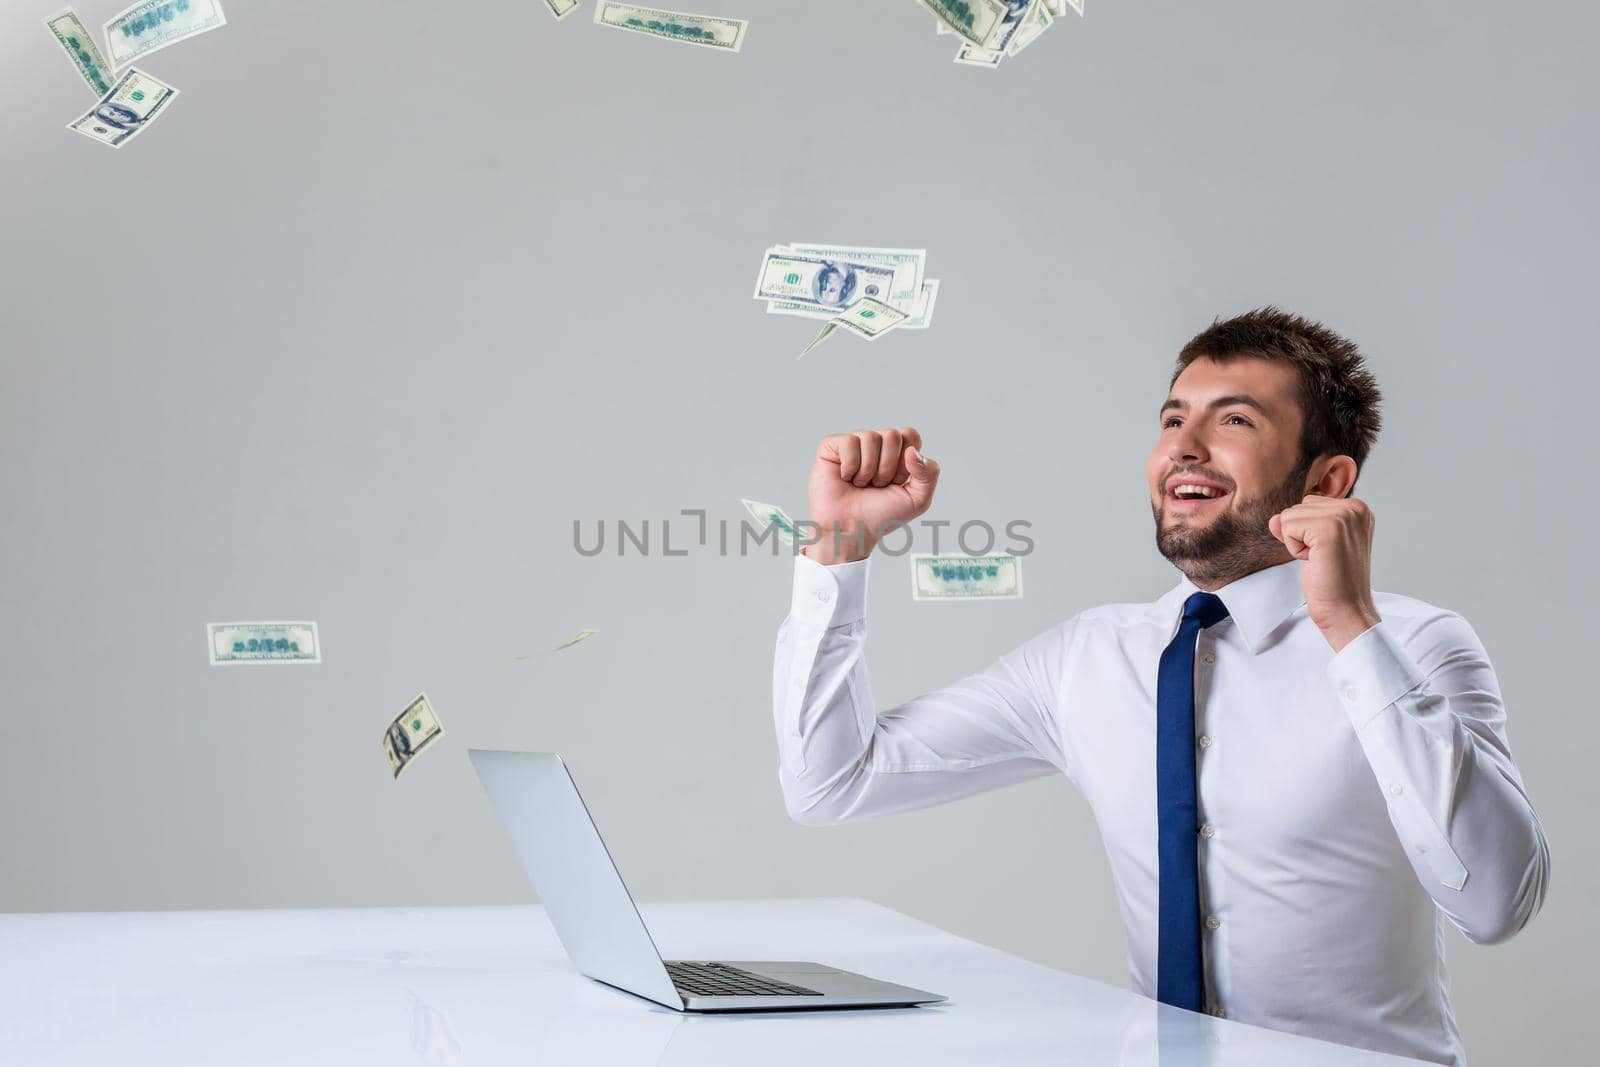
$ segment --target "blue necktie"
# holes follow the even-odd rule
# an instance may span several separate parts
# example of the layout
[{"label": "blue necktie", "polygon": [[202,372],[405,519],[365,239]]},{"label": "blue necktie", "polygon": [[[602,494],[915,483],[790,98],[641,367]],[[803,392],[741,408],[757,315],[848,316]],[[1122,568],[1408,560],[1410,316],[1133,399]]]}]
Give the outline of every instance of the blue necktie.
[{"label": "blue necktie", "polygon": [[1216,595],[1198,591],[1186,600],[1179,629],[1159,660],[1156,737],[1159,882],[1157,1001],[1192,1010],[1202,1010],[1203,988],[1197,845],[1197,794],[1195,760],[1194,655],[1199,631],[1227,617],[1228,609]]}]

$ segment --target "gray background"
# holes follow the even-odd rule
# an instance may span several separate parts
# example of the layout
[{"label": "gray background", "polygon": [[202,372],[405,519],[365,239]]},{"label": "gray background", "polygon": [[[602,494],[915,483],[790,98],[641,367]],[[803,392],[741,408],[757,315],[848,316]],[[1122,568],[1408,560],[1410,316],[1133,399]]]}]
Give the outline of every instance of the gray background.
[{"label": "gray background", "polygon": [[[995,73],[961,67],[913,0],[697,3],[754,22],[743,55],[725,56],[598,28],[585,10],[558,26],[537,2],[227,2],[230,26],[141,63],[184,93],[150,131],[115,153],[63,128],[92,98],[38,21],[51,5],[8,2],[0,19],[3,386],[0,390],[0,674],[6,681],[1,909],[56,910],[518,902],[531,895],[468,769],[467,746],[554,748],[568,755],[625,873],[641,898],[858,894],[1037,960],[1125,986],[1123,942],[1102,847],[1083,801],[1056,779],[878,823],[809,830],[787,822],[777,787],[768,670],[792,567],[772,558],[577,556],[572,521],[661,519],[693,507],[736,522],[745,495],[804,511],[804,479],[819,435],[866,425],[917,424],[946,471],[932,518],[1033,521],[1024,602],[932,608],[910,602],[903,560],[874,563],[873,687],[886,702],[947,682],[1084,606],[1158,597],[1179,575],[1155,552],[1143,472],[1175,350],[1213,317],[1271,301],[1325,320],[1363,344],[1385,392],[1387,426],[1358,487],[1378,515],[1375,585],[1462,611],[1487,643],[1508,700],[1509,737],[1553,846],[1553,885],[1543,915],[1512,943],[1483,949],[1450,932],[1454,999],[1477,1064],[1579,1048],[1593,999],[1597,718],[1580,672],[1592,659],[1595,277],[1594,7],[1570,4],[1097,1]],[[762,248],[789,239],[926,247],[944,290],[932,330],[864,344],[842,337],[796,364],[811,323],[766,315],[748,295]],[[316,667],[210,669],[201,648],[206,621],[315,618],[327,655]],[[397,784],[378,749],[382,727],[421,688],[436,702],[449,736]],[[547,650],[586,625],[602,634],[557,656]],[[92,27],[123,5],[81,3]]]}]

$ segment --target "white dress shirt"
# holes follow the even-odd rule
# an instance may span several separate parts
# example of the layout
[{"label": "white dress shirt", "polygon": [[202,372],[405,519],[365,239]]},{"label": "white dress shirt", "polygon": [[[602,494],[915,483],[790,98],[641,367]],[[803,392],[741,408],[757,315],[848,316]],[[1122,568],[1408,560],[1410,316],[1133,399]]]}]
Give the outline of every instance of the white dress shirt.
[{"label": "white dress shirt", "polygon": [[[1381,620],[1336,654],[1305,611],[1299,559],[1251,573],[1215,591],[1230,614],[1197,636],[1195,688],[1200,890],[1206,1010],[1230,1019],[1460,1067],[1466,1057],[1448,998],[1441,914],[1476,944],[1499,942],[1521,929],[1543,903],[1549,868],[1547,844],[1507,745],[1503,702],[1492,666],[1475,632],[1461,616],[1406,596],[1373,592]],[[1153,998],[1156,990],[1158,889],[1155,726],[1158,660],[1177,630],[1184,600],[1198,589],[1186,577],[1154,603],[1120,603],[1084,610],[949,686],[881,710],[873,702],[864,652],[868,560],[825,567],[801,555],[796,562],[791,610],[777,634],[774,699],[781,785],[789,815],[804,824],[828,824],[918,809],[1058,771],[1087,799],[1104,840],[1125,929],[1132,989]]]}]

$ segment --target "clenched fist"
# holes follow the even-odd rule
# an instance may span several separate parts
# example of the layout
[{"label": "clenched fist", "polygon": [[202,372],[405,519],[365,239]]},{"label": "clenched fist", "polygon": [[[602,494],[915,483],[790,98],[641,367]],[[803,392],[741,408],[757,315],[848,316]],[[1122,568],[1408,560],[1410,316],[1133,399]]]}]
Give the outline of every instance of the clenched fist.
[{"label": "clenched fist", "polygon": [[891,523],[908,523],[929,509],[939,474],[938,463],[920,454],[921,436],[914,427],[900,429],[868,430],[829,435],[820,441],[808,483],[810,519],[820,528],[819,541],[803,549],[810,558],[825,565],[865,559]]}]

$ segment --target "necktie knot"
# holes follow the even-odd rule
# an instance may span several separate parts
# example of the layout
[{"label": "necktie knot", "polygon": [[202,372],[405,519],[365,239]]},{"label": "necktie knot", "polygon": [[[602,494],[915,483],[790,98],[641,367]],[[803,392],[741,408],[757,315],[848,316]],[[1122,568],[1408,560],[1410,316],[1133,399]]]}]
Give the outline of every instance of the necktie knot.
[{"label": "necktie knot", "polygon": [[1227,617],[1229,612],[1222,600],[1214,594],[1207,592],[1196,592],[1185,600],[1183,618],[1197,620],[1202,628],[1206,628]]}]

